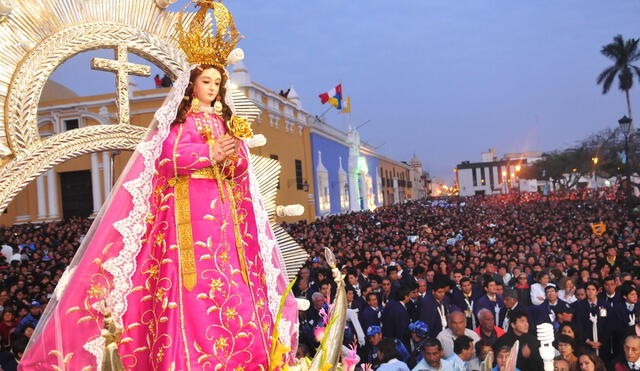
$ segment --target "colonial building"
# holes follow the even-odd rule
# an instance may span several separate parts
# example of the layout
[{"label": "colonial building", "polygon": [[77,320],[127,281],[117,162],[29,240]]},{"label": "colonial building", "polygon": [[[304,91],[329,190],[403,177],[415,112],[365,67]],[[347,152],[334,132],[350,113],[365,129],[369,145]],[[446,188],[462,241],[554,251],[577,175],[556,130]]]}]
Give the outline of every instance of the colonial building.
[{"label": "colonial building", "polygon": [[421,160],[414,154],[409,164],[410,168],[410,182],[412,187],[413,199],[420,199],[429,196],[429,175],[423,169],[423,165]]},{"label": "colonial building", "polygon": [[405,163],[396,161],[385,157],[380,156],[380,173],[383,180],[383,185],[382,189],[384,205],[391,205],[408,200],[413,199],[413,184],[411,178],[411,167]]},{"label": "colonial building", "polygon": [[372,210],[383,204],[381,191],[381,179],[378,175],[379,158],[370,146],[360,142],[360,135],[354,128],[347,132],[342,131],[314,117],[311,117],[311,137],[314,179],[316,186],[315,200],[317,216],[342,213],[350,211]]},{"label": "colonial building", "polygon": [[542,155],[538,152],[514,153],[504,155],[502,159],[497,158],[495,149],[489,149],[489,151],[481,153],[482,162],[476,162],[464,161],[456,166],[456,171],[457,181],[460,196],[503,194],[516,191],[531,192],[538,190],[538,180],[532,180],[520,179],[519,174],[525,166],[538,160]]},{"label": "colonial building", "polygon": [[[277,93],[253,81],[245,64],[241,62],[234,66],[230,82],[263,111],[253,124],[254,133],[266,136],[266,145],[252,149],[254,154],[277,159],[282,167],[276,204],[281,205],[301,204],[306,209],[302,216],[280,218],[279,221],[292,222],[303,219],[312,222],[316,217],[352,211],[369,210],[410,199],[423,191],[414,189],[412,170],[418,171],[421,167],[417,162],[411,166],[377,154],[373,148],[360,140],[359,132],[351,128],[347,133],[332,126],[305,111],[293,86],[285,92]],[[99,211],[131,155],[127,150],[85,155],[60,164],[39,177],[19,194],[0,217],[0,225],[55,220],[72,216],[92,216]],[[91,125],[110,125],[117,120],[114,94],[80,97],[62,85],[49,81],[42,94],[38,115],[40,136],[47,136]],[[130,91],[130,109],[131,123],[140,126],[147,126],[167,95],[169,87],[149,90]]]},{"label": "colonial building", "polygon": [[278,205],[299,204],[305,206],[305,212],[302,217],[294,217],[282,218],[283,221],[291,222],[303,219],[310,221],[316,218],[315,204],[313,196],[315,192],[311,156],[310,130],[308,123],[308,114],[303,110],[301,100],[292,87],[286,97],[267,88],[252,80],[249,71],[243,62],[234,64],[231,80],[262,112],[253,125],[254,133],[266,135],[267,141],[266,145],[252,149],[252,153],[278,160],[282,167],[280,175],[280,183],[276,201]]}]

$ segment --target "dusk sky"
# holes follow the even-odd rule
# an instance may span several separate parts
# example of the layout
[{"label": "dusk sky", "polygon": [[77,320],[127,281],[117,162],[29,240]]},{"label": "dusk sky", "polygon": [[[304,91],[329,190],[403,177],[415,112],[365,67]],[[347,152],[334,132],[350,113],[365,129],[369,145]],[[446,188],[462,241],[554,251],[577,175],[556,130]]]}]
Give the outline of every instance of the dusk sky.
[{"label": "dusk sky", "polygon": [[[481,152],[495,146],[500,157],[504,152],[545,151],[568,146],[596,131],[615,126],[626,110],[624,95],[615,87],[605,96],[596,84],[596,75],[613,63],[600,54],[600,48],[619,33],[625,38],[640,38],[640,1],[636,0],[447,0],[355,1],[333,0],[314,1],[294,0],[231,0],[224,2],[234,15],[238,29],[247,37],[238,44],[245,50],[245,62],[254,81],[275,91],[293,85],[301,97],[304,109],[313,114],[321,114],[327,107],[321,105],[317,95],[342,82],[344,91],[352,100],[352,115],[344,117],[333,110],[325,116],[336,127],[343,128],[345,118],[355,126],[371,119],[361,130],[361,138],[383,154],[397,160],[409,160],[414,152],[422,159],[426,170],[436,177],[451,181],[455,165],[464,160],[479,161]],[[101,51],[81,54],[61,66],[51,78],[84,95],[114,91],[114,74],[89,70],[89,58],[96,55],[113,58],[113,51]],[[632,107],[640,118],[640,82],[636,79],[631,93]],[[153,79],[134,78],[140,89],[153,88]],[[169,9],[180,9],[186,0],[180,0]]]}]

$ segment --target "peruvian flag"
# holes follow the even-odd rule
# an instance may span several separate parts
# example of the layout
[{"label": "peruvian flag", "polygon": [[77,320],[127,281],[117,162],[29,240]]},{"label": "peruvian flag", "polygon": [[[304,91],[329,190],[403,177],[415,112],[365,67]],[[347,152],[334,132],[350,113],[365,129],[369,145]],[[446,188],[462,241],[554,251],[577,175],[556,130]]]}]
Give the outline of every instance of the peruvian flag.
[{"label": "peruvian flag", "polygon": [[328,103],[340,110],[342,109],[342,85],[338,84],[335,88],[327,92],[320,94],[319,96],[321,100],[322,104]]}]

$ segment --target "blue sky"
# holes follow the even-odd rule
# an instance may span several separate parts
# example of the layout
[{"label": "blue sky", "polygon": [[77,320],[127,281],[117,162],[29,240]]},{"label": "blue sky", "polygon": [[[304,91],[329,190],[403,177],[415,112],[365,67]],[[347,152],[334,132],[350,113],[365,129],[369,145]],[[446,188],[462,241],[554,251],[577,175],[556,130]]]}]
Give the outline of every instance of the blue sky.
[{"label": "blue sky", "polygon": [[[342,81],[345,95],[351,96],[353,114],[346,119],[356,125],[372,120],[360,130],[362,138],[388,157],[407,161],[415,152],[433,176],[451,180],[455,164],[465,160],[478,161],[482,152],[493,146],[499,153],[533,150],[543,151],[571,145],[591,133],[617,125],[617,121],[626,111],[624,95],[615,88],[605,96],[595,82],[597,75],[611,63],[600,54],[600,48],[619,33],[626,38],[640,37],[640,0],[418,0],[386,1],[230,0],[225,2],[234,15],[238,28],[247,37],[238,45],[245,50],[246,64],[254,80],[274,90],[285,89],[293,85],[301,97],[305,109],[315,115],[325,111],[316,96]],[[94,94],[113,91],[113,74],[89,70],[89,58],[95,55],[113,57],[112,51],[84,52],[59,68],[52,77],[80,94]],[[640,114],[640,84],[637,79],[631,94],[632,108]],[[337,127],[343,127],[345,118],[331,110],[325,118]],[[152,88],[152,79],[134,78],[140,88]],[[180,8],[186,0],[180,0],[170,8]]]}]

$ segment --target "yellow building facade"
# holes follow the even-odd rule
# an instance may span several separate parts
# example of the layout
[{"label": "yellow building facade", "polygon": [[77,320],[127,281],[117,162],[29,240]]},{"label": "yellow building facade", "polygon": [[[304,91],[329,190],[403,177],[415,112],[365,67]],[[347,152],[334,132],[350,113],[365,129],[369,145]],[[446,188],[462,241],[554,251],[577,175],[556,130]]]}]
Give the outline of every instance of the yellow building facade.
[{"label": "yellow building facade", "polygon": [[379,169],[382,182],[384,205],[391,205],[408,200],[413,199],[413,185],[411,179],[411,167],[407,164],[390,159],[383,156],[379,156]]},{"label": "yellow building facade", "polygon": [[[39,176],[19,193],[0,216],[0,225],[58,220],[72,216],[88,216],[97,214],[131,155],[131,151],[112,151],[86,155],[67,161]],[[278,218],[278,221],[292,222],[304,219],[308,221],[315,219],[314,203],[309,201],[313,192],[313,183],[309,170],[309,133],[306,124],[306,115],[299,110],[294,102],[256,84],[252,86],[239,87],[242,92],[259,99],[252,99],[263,111],[253,124],[255,134],[264,134],[268,141],[265,146],[252,149],[254,154],[278,159],[282,166],[279,191],[276,199],[277,205],[301,204],[306,208],[302,216]],[[91,125],[110,125],[117,121],[117,111],[114,94],[80,97],[62,85],[49,81],[43,91],[38,113],[39,134],[43,137]],[[130,92],[131,124],[145,127],[150,123],[156,110],[160,107],[170,88],[151,89]],[[303,179],[301,187],[299,179]]]}]

